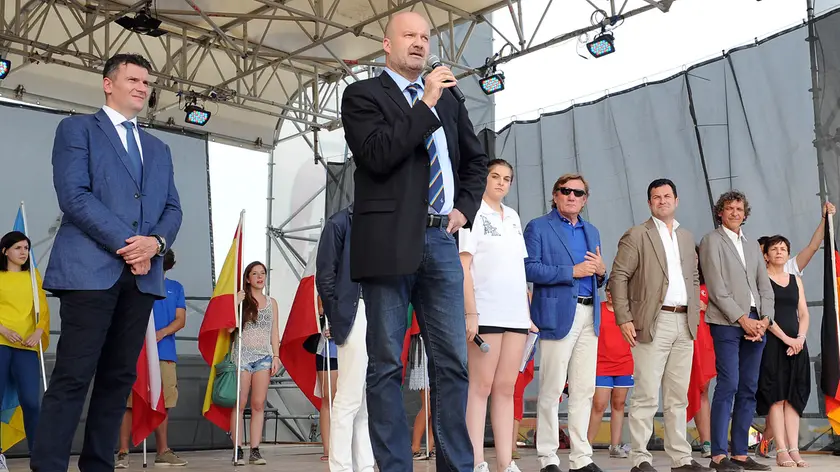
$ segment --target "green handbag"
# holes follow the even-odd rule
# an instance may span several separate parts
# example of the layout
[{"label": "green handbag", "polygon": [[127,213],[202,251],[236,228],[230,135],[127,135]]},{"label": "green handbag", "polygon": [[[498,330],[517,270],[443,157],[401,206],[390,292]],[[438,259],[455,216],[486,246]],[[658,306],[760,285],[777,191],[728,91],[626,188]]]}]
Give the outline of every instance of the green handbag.
[{"label": "green handbag", "polygon": [[237,389],[236,364],[230,360],[234,342],[231,342],[231,349],[221,362],[215,365],[216,375],[212,392],[212,403],[220,407],[227,408],[234,408],[236,404],[237,394]]}]

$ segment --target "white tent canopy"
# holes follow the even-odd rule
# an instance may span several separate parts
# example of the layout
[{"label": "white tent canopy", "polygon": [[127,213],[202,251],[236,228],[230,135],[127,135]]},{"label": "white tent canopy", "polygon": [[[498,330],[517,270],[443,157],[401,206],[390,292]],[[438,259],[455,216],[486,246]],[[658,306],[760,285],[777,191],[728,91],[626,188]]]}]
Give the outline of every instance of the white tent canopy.
[{"label": "white tent canopy", "polygon": [[[459,0],[456,7],[440,1],[347,0],[237,1],[224,0],[88,1],[65,0],[20,2],[8,0],[2,2],[4,22],[0,31],[0,52],[6,51],[13,64],[12,74],[1,83],[6,93],[30,94],[98,108],[102,100],[100,81],[90,75],[100,73],[105,59],[118,52],[138,52],[152,61],[157,103],[149,108],[147,118],[164,122],[172,118],[174,124],[183,125],[185,102],[193,96],[213,114],[205,129],[213,134],[269,145],[275,140],[275,128],[284,111],[286,118],[314,128],[334,129],[339,127],[335,83],[354,74],[353,67],[380,55],[385,22],[396,11],[414,9],[438,25],[481,20],[481,15],[506,3],[495,0]],[[160,20],[165,35],[154,37],[133,33],[113,22],[122,16],[131,17],[151,4],[149,15]],[[320,93],[299,94],[299,90],[311,89],[316,83]],[[312,103],[313,94],[320,103]]]},{"label": "white tent canopy", "polygon": [[[339,129],[337,84],[354,78],[363,66],[380,57],[386,19],[395,12],[413,10],[428,18],[438,39],[438,55],[461,75],[476,72],[459,59],[471,35],[452,41],[454,26],[487,22],[501,35],[490,21],[490,13],[506,6],[519,37],[503,40],[511,45],[511,54],[502,61],[577,35],[582,31],[599,29],[598,25],[581,18],[583,29],[531,46],[538,30],[551,33],[551,25],[523,25],[522,2],[509,0],[150,0],[0,0],[0,53],[14,63],[10,75],[0,82],[1,96],[34,102],[49,101],[61,108],[90,112],[102,103],[99,77],[105,59],[118,52],[138,52],[153,63],[156,99],[144,118],[149,121],[185,127],[183,107],[193,100],[213,114],[204,130],[223,140],[270,150],[278,138],[279,120],[293,120],[308,129]],[[667,11],[673,0],[597,0],[584,0],[604,13],[600,18],[630,16],[653,9]],[[161,37],[133,33],[114,22],[121,17],[133,18],[144,13],[161,21]]]}]

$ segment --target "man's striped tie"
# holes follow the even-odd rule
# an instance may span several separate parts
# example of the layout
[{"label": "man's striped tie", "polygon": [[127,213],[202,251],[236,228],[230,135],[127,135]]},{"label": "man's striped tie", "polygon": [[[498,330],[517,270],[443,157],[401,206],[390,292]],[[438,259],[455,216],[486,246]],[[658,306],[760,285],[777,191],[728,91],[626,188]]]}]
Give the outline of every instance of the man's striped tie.
[{"label": "man's striped tie", "polygon": [[[431,134],[425,141],[425,145],[430,159],[430,172],[428,196],[429,204],[436,212],[440,212],[443,207],[445,197],[444,192],[442,171],[435,141]],[[411,101],[412,108],[418,99],[418,84],[410,84],[407,88]]]}]

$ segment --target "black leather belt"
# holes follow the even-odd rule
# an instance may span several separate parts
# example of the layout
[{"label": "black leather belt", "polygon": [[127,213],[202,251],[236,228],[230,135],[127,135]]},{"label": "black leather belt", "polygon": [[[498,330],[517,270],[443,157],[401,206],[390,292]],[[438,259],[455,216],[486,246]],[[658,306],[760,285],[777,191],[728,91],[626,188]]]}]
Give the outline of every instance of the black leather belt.
[{"label": "black leather belt", "polygon": [[593,305],[594,301],[594,297],[578,297],[577,299],[577,303],[586,306]]},{"label": "black leather belt", "polygon": [[667,306],[663,305],[660,310],[665,312],[680,313],[687,313],[689,307],[685,306]]},{"label": "black leather belt", "polygon": [[449,220],[448,215],[436,215],[428,214],[426,220],[426,228],[447,228]]}]

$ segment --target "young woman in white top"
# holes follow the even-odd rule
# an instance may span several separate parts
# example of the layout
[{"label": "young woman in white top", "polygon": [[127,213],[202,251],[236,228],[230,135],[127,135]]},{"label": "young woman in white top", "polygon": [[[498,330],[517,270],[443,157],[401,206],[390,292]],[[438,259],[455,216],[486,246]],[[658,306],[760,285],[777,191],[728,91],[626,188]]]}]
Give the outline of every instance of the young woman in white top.
[{"label": "young woman in white top", "polygon": [[[527,253],[519,217],[513,209],[502,204],[502,199],[508,194],[513,178],[513,166],[501,159],[494,159],[488,165],[488,178],[481,205],[471,229],[461,229],[459,233],[459,251],[464,272],[466,320],[468,347],[469,391],[466,417],[469,434],[473,445],[475,472],[489,472],[489,466],[484,460],[484,436],[487,399],[491,395],[491,416],[498,471],[515,472],[521,471],[512,460],[513,395],[529,329],[536,332],[536,327],[531,323],[524,264]],[[490,347],[489,352],[482,352],[472,340],[477,333]]]},{"label": "young woman in white top", "polygon": [[[248,462],[253,465],[265,465],[266,461],[260,455],[259,447],[262,436],[264,420],[264,408],[271,376],[275,375],[279,370],[279,335],[278,306],[276,301],[264,294],[266,275],[266,267],[260,262],[252,262],[246,268],[243,275],[243,289],[238,295],[238,301],[242,303],[242,324],[241,337],[238,333],[233,347],[234,359],[239,351],[239,343],[242,342],[242,369],[240,373],[240,394],[241,402],[239,410],[240,425],[238,452],[234,461],[234,465],[245,465],[241,444],[244,434],[244,425],[243,414],[250,393],[251,420],[250,425],[250,451]],[[235,429],[237,411],[233,410],[231,417],[231,432]]]}]

